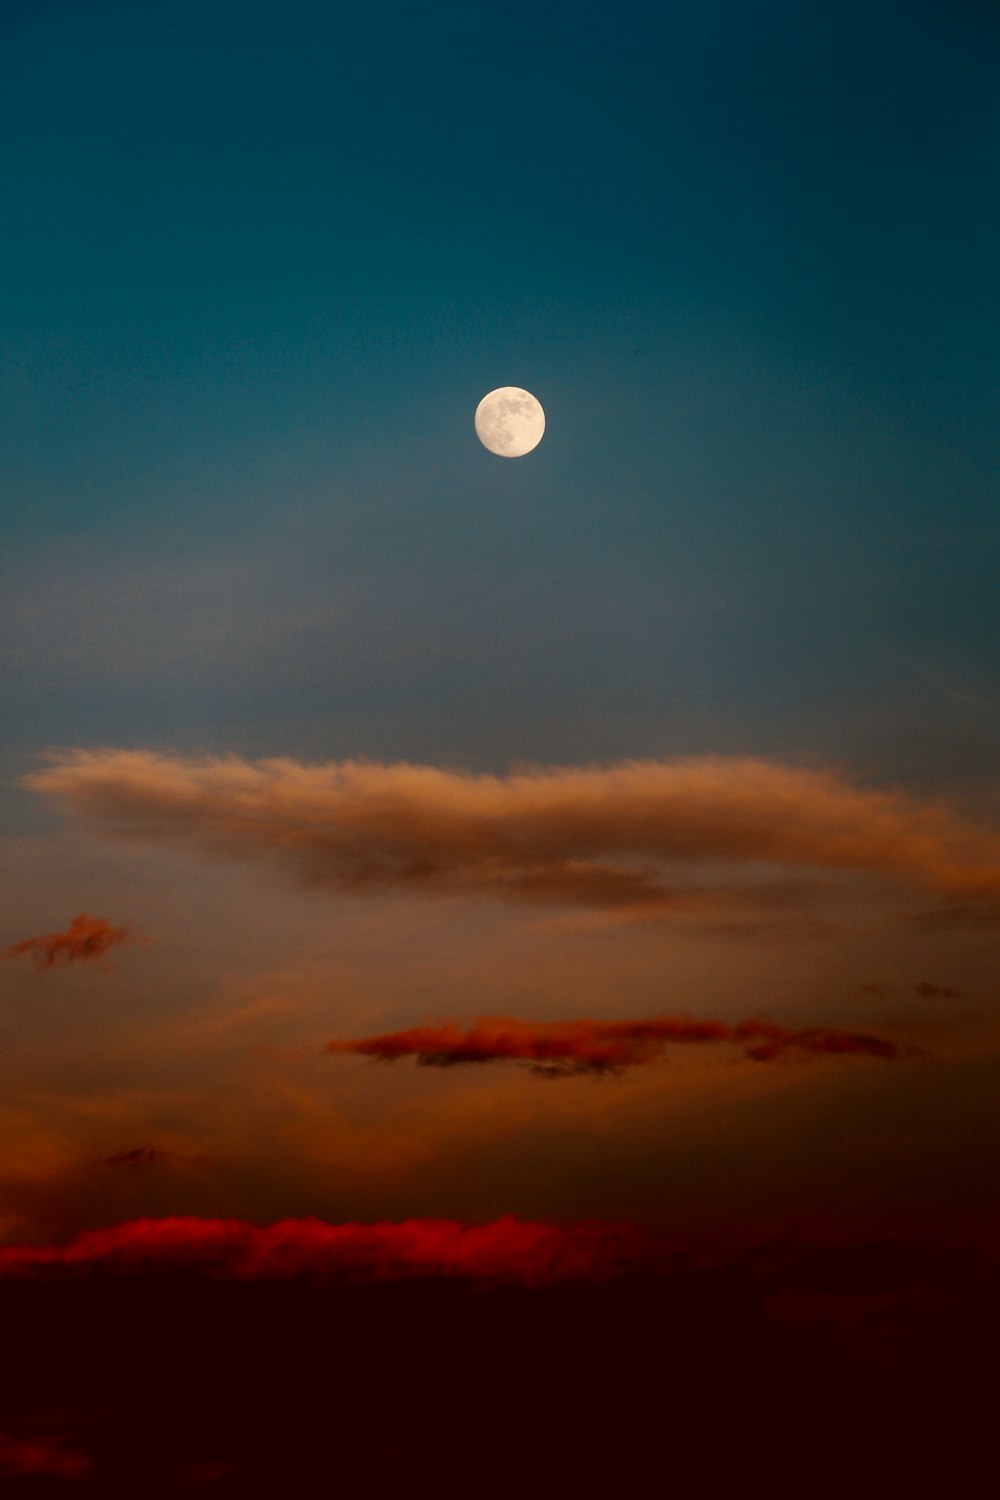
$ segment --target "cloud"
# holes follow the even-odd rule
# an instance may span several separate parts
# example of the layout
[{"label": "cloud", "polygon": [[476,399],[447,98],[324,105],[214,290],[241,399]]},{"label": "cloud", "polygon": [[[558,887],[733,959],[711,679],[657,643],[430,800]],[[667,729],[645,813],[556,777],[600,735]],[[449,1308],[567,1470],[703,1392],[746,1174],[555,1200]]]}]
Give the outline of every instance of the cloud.
[{"label": "cloud", "polygon": [[916,983],[913,987],[915,992],[925,998],[942,999],[957,999],[962,997],[960,992],[950,987],[939,985],[931,982],[923,981]]},{"label": "cloud", "polygon": [[[955,999],[962,998],[961,993],[953,988],[926,981],[920,981],[912,985],[913,992],[927,999]],[[866,983],[860,987],[861,992],[881,1000],[892,998],[900,993],[897,987],[882,983]]]},{"label": "cloud", "polygon": [[479,1226],[453,1220],[419,1219],[395,1222],[331,1224],[314,1218],[285,1220],[263,1227],[237,1220],[176,1217],[137,1220],[80,1234],[66,1246],[0,1246],[0,1279],[58,1271],[201,1270],[238,1279],[314,1276],[378,1282],[428,1276],[531,1285],[604,1278],[641,1263],[646,1249],[642,1235],[630,1226],[593,1223],[560,1225],[507,1217]]},{"label": "cloud", "polygon": [[214,1488],[219,1483],[239,1475],[252,1472],[252,1465],[231,1459],[215,1460],[210,1459],[191,1462],[181,1466],[178,1477],[182,1485],[204,1489]]},{"label": "cloud", "polygon": [[913,1048],[904,1053],[894,1042],[876,1035],[824,1027],[787,1029],[765,1019],[753,1019],[739,1024],[733,1028],[733,1039],[745,1044],[746,1055],[756,1061],[765,1062],[790,1052],[799,1051],[835,1056],[866,1056],[888,1061],[917,1055]]},{"label": "cloud", "polygon": [[0,1476],[45,1476],[69,1479],[83,1478],[91,1469],[91,1460],[85,1453],[67,1448],[49,1437],[16,1437],[0,1432]]},{"label": "cloud", "polygon": [[888,998],[895,993],[893,987],[885,984],[872,982],[860,986],[860,991],[877,999],[883,1000]]},{"label": "cloud", "polygon": [[525,1062],[543,1076],[564,1076],[583,1073],[604,1074],[651,1063],[661,1057],[668,1046],[680,1044],[736,1043],[755,1061],[766,1062],[793,1051],[839,1055],[862,1055],[893,1062],[903,1054],[893,1042],[873,1035],[821,1027],[789,1029],[763,1018],[730,1025],[719,1020],[684,1017],[664,1017],[633,1021],[590,1021],[537,1023],[508,1018],[482,1018],[465,1028],[455,1024],[419,1027],[396,1032],[328,1043],[327,1050],[335,1054],[351,1053],[388,1062],[412,1055],[421,1066],[448,1067],[504,1061]]},{"label": "cloud", "polygon": [[60,753],[23,784],[115,833],[136,839],[186,842],[207,855],[276,858],[305,882],[356,895],[417,891],[596,909],[633,918],[695,917],[723,923],[802,903],[822,875],[864,874],[927,893],[991,922],[1000,915],[1000,833],[970,823],[944,804],[859,786],[833,770],[810,770],[754,759],[716,757],[621,763],[599,768],[536,768],[496,777],[423,766],[346,761],[309,766],[290,760],[199,759],[108,749]]},{"label": "cloud", "polygon": [[[121,1255],[60,1257],[0,1283],[9,1403],[37,1432],[49,1413],[47,1434],[93,1455],[91,1484],[104,1496],[201,1493],[306,1494],[330,1488],[331,1464],[341,1489],[360,1494],[396,1493],[415,1474],[435,1474],[441,1495],[462,1494],[490,1456],[491,1491],[593,1489],[644,1491],[664,1452],[664,1416],[669,1420],[671,1474],[684,1494],[722,1494],[745,1487],[747,1458],[768,1441],[775,1496],[796,1494],[820,1461],[839,1490],[927,1492],[974,1494],[993,1462],[993,1369],[1000,1322],[995,1236],[940,1215],[925,1230],[835,1222],[769,1229],[728,1217],[709,1237],[638,1240],[616,1230],[593,1260],[602,1272],[540,1281],[472,1277],[473,1255],[431,1280],[418,1269],[387,1278],[377,1257],[414,1234],[414,1225],[352,1226],[383,1233],[358,1258],[371,1269],[364,1280],[318,1248],[315,1220],[260,1228],[206,1224],[194,1256],[168,1253],[166,1234],[114,1232]],[[596,1245],[594,1228],[520,1223],[525,1234],[543,1227],[554,1245]],[[472,1226],[420,1224],[460,1247]],[[23,1442],[28,1435],[13,1414],[0,1425]],[[19,1480],[0,1479],[0,1494],[18,1493]],[[265,1269],[241,1274],[260,1251]],[[280,1241],[305,1254],[276,1254]],[[324,1224],[326,1235],[351,1226]]]},{"label": "cloud", "polygon": [[51,933],[25,939],[7,948],[0,956],[9,960],[24,956],[30,957],[39,969],[48,969],[61,964],[86,963],[100,960],[112,947],[130,942],[129,929],[113,927],[107,919],[82,913],[73,919],[67,931]]},{"label": "cloud", "polygon": [[947,900],[932,907],[916,910],[905,915],[905,925],[919,932],[946,933],[983,929],[995,929],[1000,927],[1000,903],[992,896],[988,898],[978,892],[974,899],[962,901]]},{"label": "cloud", "polygon": [[134,1170],[142,1169],[163,1164],[171,1154],[149,1145],[144,1145],[110,1155],[102,1159],[105,1165],[125,1167]]}]

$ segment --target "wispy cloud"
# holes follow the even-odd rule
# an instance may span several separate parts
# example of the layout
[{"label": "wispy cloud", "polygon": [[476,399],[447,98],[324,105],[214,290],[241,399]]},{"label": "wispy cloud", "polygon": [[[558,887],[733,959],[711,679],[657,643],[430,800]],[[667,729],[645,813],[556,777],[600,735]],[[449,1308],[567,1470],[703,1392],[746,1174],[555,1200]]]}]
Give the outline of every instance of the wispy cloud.
[{"label": "wispy cloud", "polygon": [[416,1219],[399,1222],[330,1224],[314,1218],[286,1220],[263,1227],[236,1220],[185,1217],[135,1220],[114,1227],[83,1232],[66,1246],[0,1246],[0,1278],[39,1274],[64,1268],[108,1270],[180,1268],[249,1279],[305,1275],[379,1281],[428,1276],[532,1284],[602,1278],[639,1263],[647,1251],[642,1235],[630,1226],[593,1223],[562,1225],[505,1217],[480,1226],[454,1220]]},{"label": "wispy cloud", "polygon": [[820,1027],[789,1029],[761,1017],[730,1025],[719,1020],[684,1017],[663,1017],[631,1021],[527,1022],[511,1018],[483,1018],[464,1028],[456,1024],[420,1027],[350,1040],[332,1040],[326,1049],[333,1054],[350,1053],[385,1061],[414,1056],[420,1065],[444,1068],[501,1061],[524,1062],[542,1076],[563,1076],[583,1073],[604,1074],[653,1063],[673,1045],[720,1043],[738,1044],[754,1061],[767,1062],[790,1052],[866,1056],[892,1062],[902,1056],[901,1050],[889,1040],[871,1034]]},{"label": "wispy cloud", "polygon": [[39,969],[48,969],[58,965],[95,962],[103,958],[112,947],[123,945],[130,941],[131,935],[127,927],[114,927],[107,919],[83,913],[74,918],[66,931],[49,933],[24,939],[7,948],[0,956],[9,960],[24,956],[30,958]]},{"label": "wispy cloud", "polygon": [[980,921],[1000,920],[1000,833],[970,823],[945,805],[856,785],[836,771],[809,770],[757,760],[718,757],[622,763],[600,768],[531,769],[506,776],[474,775],[409,764],[384,765],[353,761],[308,766],[291,760],[194,759],[109,749],[58,754],[49,766],[25,778],[25,785],[98,822],[108,832],[154,841],[183,840],[205,854],[273,858],[306,882],[361,896],[407,890],[599,909],[627,918],[698,918],[720,923],[758,919],[770,909],[795,907],[814,887],[817,876],[868,875],[976,912]]}]

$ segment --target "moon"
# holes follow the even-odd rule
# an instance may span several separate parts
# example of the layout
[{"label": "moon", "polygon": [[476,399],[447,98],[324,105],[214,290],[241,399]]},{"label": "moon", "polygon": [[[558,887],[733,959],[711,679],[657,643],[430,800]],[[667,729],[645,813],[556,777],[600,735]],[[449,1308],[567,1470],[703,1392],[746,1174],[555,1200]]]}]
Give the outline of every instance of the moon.
[{"label": "moon", "polygon": [[475,414],[475,430],[482,444],[491,452],[501,457],[510,458],[522,456],[533,450],[541,440],[545,429],[545,415],[539,400],[528,391],[517,387],[501,387],[490,392],[480,401]]}]

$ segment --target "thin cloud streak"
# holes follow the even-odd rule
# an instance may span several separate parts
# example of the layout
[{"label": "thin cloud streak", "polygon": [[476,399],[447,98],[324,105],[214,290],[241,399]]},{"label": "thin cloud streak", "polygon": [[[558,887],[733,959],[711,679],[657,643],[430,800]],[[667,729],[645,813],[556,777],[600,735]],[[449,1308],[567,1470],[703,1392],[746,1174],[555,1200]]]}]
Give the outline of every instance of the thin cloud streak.
[{"label": "thin cloud streak", "polygon": [[60,965],[97,962],[113,947],[126,944],[132,939],[128,927],[114,927],[107,919],[83,913],[74,918],[66,931],[45,934],[25,939],[5,949],[1,956],[9,961],[24,956],[30,958],[41,971]]},{"label": "thin cloud streak", "polygon": [[252,1280],[303,1276],[378,1282],[431,1277],[528,1285],[605,1279],[639,1264],[648,1252],[644,1237],[633,1226],[601,1223],[553,1224],[507,1217],[479,1225],[444,1219],[418,1219],[369,1223],[328,1223],[315,1218],[289,1219],[262,1227],[239,1220],[180,1217],[134,1220],[113,1227],[82,1232],[66,1246],[0,1246],[0,1279],[74,1271],[197,1270],[221,1277]]},{"label": "thin cloud streak", "polygon": [[356,896],[415,891],[602,910],[625,920],[690,918],[717,923],[760,920],[770,909],[795,907],[814,890],[817,874],[873,876],[905,890],[934,894],[946,910],[960,902],[969,922],[996,923],[1000,910],[1000,833],[972,824],[943,803],[924,803],[901,792],[870,790],[831,770],[809,770],[753,759],[714,757],[668,761],[625,762],[601,768],[535,768],[504,776],[474,775],[425,766],[348,761],[309,766],[290,760],[200,759],[110,749],[61,753],[22,783],[116,835],[153,842],[179,841],[211,856],[272,858],[303,881]]},{"label": "thin cloud streak", "polygon": [[684,1017],[664,1017],[632,1021],[590,1021],[535,1023],[509,1018],[482,1018],[463,1028],[455,1024],[420,1027],[350,1040],[332,1040],[326,1047],[331,1054],[355,1054],[387,1062],[414,1056],[419,1065],[444,1068],[504,1061],[526,1062],[540,1076],[567,1076],[584,1073],[603,1075],[657,1062],[671,1045],[727,1043],[740,1045],[748,1058],[766,1063],[792,1052],[863,1056],[894,1062],[904,1054],[892,1041],[870,1034],[820,1027],[789,1029],[761,1017],[730,1025],[719,1020]]}]

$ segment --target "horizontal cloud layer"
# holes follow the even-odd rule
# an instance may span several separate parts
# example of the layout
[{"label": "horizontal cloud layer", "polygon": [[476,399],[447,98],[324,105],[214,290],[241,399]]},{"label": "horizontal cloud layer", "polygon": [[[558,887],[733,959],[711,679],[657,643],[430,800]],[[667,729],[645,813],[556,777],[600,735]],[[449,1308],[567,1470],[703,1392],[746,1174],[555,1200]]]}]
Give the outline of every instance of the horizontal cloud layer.
[{"label": "horizontal cloud layer", "polygon": [[[194,1220],[123,1226],[67,1246],[20,1252],[21,1274],[0,1275],[0,1314],[5,1356],[0,1401],[0,1494],[52,1493],[83,1461],[85,1493],[124,1498],[205,1492],[243,1496],[326,1493],[393,1494],[429,1474],[442,1498],[484,1488],[490,1493],[645,1493],[669,1442],[670,1478],[684,1495],[731,1494],[745,1489],[748,1455],[762,1454],[775,1498],[802,1494],[804,1477],[822,1472],[827,1492],[978,1494],[995,1466],[995,1352],[1000,1334],[996,1239],[942,1217],[931,1231],[811,1223],[771,1233],[730,1218],[706,1239],[630,1240],[626,1231],[519,1226],[286,1224],[267,1227]],[[581,1263],[603,1273],[558,1276],[549,1247],[594,1249]],[[339,1243],[355,1235],[356,1260],[338,1260]],[[546,1280],[519,1277],[541,1262]]]},{"label": "horizontal cloud layer", "polygon": [[63,1270],[185,1269],[250,1279],[304,1275],[377,1281],[422,1277],[441,1277],[538,1285],[564,1280],[601,1279],[640,1263],[646,1250],[641,1235],[627,1226],[596,1224],[556,1225],[507,1217],[479,1226],[452,1220],[420,1219],[397,1222],[331,1224],[312,1218],[287,1220],[261,1227],[238,1220],[178,1217],[136,1220],[111,1228],[87,1231],[65,1246],[9,1246],[0,1248],[0,1279]]},{"label": "horizontal cloud layer", "polygon": [[79,750],[57,756],[48,767],[25,778],[25,785],[99,821],[106,830],[148,840],[185,840],[206,853],[277,857],[304,880],[356,894],[403,890],[485,895],[527,902],[589,907],[635,916],[699,916],[725,922],[796,902],[820,873],[865,872],[934,895],[939,910],[962,911],[964,920],[997,920],[1000,912],[1000,835],[964,820],[944,805],[926,804],[901,793],[860,788],[834,771],[809,770],[756,760],[717,757],[622,763],[598,769],[533,769],[506,776],[474,775],[422,766],[351,761],[309,766],[290,760],[190,759],[145,752]]},{"label": "horizontal cloud layer", "polygon": [[483,1018],[464,1028],[454,1024],[421,1027],[351,1040],[332,1040],[327,1047],[331,1053],[351,1053],[388,1061],[412,1055],[423,1066],[447,1067],[510,1060],[529,1063],[535,1071],[547,1076],[578,1073],[607,1073],[654,1062],[671,1044],[738,1043],[749,1057],[764,1063],[790,1051],[875,1057],[891,1062],[902,1054],[893,1042],[875,1035],[821,1027],[788,1029],[766,1019],[752,1019],[733,1025],[717,1020],[682,1017],[664,1017],[633,1021],[590,1021],[535,1023],[509,1018]]},{"label": "horizontal cloud layer", "polygon": [[26,955],[41,969],[51,968],[59,964],[84,963],[100,960],[112,947],[127,943],[130,938],[129,929],[113,927],[107,919],[83,913],[75,917],[66,931],[46,934],[25,939],[7,948],[0,956],[10,960]]}]

